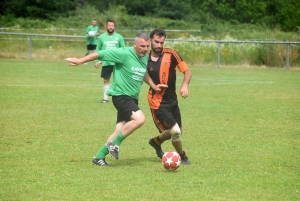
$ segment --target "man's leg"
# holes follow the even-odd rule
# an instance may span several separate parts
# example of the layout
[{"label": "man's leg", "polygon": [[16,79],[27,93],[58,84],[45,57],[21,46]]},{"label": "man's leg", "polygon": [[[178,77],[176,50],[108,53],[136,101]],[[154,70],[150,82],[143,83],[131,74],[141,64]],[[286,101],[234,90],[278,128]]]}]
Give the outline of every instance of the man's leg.
[{"label": "man's leg", "polygon": [[102,101],[103,104],[105,101],[108,102],[108,95],[106,94],[109,88],[110,78],[104,78],[104,83],[103,90],[104,88],[103,93],[104,91],[103,97],[104,97]]},{"label": "man's leg", "polygon": [[124,121],[126,122],[116,137],[110,142],[108,144],[109,153],[113,158],[118,159],[119,147],[124,140],[132,133],[137,129],[143,125],[145,121],[145,117],[143,113],[138,106],[138,100],[137,100],[125,95],[120,95],[122,96],[112,96],[112,100],[115,107],[118,111],[118,118],[117,122]]},{"label": "man's leg", "polygon": [[116,123],[116,127],[115,130],[110,136],[107,140],[106,144],[101,147],[99,151],[95,156],[92,162],[97,165],[104,166],[108,165],[107,164],[105,160],[106,155],[110,152],[109,151],[107,147],[107,144],[113,140],[121,130],[125,124],[124,120],[123,122]]},{"label": "man's leg", "polygon": [[102,66],[101,73],[101,77],[102,77],[104,81],[103,90],[103,99],[99,102],[103,103],[107,103],[108,101],[108,96],[106,95],[108,90],[109,90],[110,84],[109,86],[110,80],[110,78],[113,71],[114,66]]},{"label": "man's leg", "polygon": [[131,116],[130,121],[129,121],[123,126],[122,130],[121,130],[124,136],[127,137],[131,134],[137,129],[141,127],[145,122],[146,119],[142,111],[141,110],[135,111],[137,112],[132,111],[132,115]]},{"label": "man's leg", "polygon": [[145,121],[145,117],[141,110],[139,110],[135,112],[132,112],[131,120],[126,123],[118,134],[108,145],[109,152],[112,157],[116,159],[120,158],[118,157],[119,147],[124,140],[131,134],[136,130],[143,125]]}]

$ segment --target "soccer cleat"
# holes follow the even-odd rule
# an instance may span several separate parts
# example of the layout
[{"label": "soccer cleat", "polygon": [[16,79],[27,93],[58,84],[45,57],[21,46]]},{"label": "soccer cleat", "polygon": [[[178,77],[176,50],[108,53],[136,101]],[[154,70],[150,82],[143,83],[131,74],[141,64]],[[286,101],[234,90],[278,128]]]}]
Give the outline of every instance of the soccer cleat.
[{"label": "soccer cleat", "polygon": [[108,165],[105,160],[105,158],[96,158],[94,157],[92,161],[93,164],[95,165],[104,166],[108,166]]},{"label": "soccer cleat", "polygon": [[183,150],[183,154],[180,154],[181,160],[181,164],[184,165],[190,165],[191,164],[189,160],[188,161],[188,157],[187,157],[185,152]]},{"label": "soccer cleat", "polygon": [[149,143],[155,150],[158,157],[161,158],[163,157],[164,153],[161,148],[161,146],[157,145],[154,139],[155,138],[151,138],[149,141]]},{"label": "soccer cleat", "polygon": [[101,103],[108,103],[108,100],[104,100],[104,99],[99,102]]},{"label": "soccer cleat", "polygon": [[117,160],[119,158],[118,156],[119,150],[119,146],[116,145],[111,142],[110,141],[107,145],[109,152],[110,156]]}]

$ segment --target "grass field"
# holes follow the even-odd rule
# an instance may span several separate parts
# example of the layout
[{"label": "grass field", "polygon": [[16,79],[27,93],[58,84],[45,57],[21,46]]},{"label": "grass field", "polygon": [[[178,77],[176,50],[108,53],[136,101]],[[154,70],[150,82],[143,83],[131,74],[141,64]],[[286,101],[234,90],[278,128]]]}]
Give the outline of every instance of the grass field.
[{"label": "grass field", "polygon": [[[99,76],[101,70],[97,70],[90,64],[71,68],[67,63],[19,60],[0,60],[0,80],[1,126],[0,145],[1,167],[0,172],[1,182],[0,200],[123,200],[133,201],[232,200],[300,200],[300,71],[277,69],[191,67],[193,77],[190,86],[190,96],[186,99],[179,98],[183,122],[183,139],[184,148],[192,162],[192,166],[181,166],[177,171],[165,171],[147,141],[158,133],[152,121],[147,104],[146,95],[148,87],[144,83],[140,96],[140,106],[147,118],[146,124],[124,141],[121,147],[120,158],[117,162],[108,156],[109,167],[93,166],[91,162],[94,155],[103,144],[114,128],[116,117],[116,112],[111,102],[107,104],[99,104],[102,97],[102,80]],[[164,150],[172,149],[170,141],[163,145]],[[178,86],[183,76],[179,75]]]}]

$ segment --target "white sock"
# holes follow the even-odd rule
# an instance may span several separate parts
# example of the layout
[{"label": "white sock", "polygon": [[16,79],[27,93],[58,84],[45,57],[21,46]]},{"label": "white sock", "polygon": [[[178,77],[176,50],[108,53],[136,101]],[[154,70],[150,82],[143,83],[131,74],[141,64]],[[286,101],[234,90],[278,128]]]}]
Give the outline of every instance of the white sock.
[{"label": "white sock", "polygon": [[103,89],[104,87],[104,100],[108,100],[108,98],[107,94],[106,94],[109,88],[109,85],[104,85]]}]

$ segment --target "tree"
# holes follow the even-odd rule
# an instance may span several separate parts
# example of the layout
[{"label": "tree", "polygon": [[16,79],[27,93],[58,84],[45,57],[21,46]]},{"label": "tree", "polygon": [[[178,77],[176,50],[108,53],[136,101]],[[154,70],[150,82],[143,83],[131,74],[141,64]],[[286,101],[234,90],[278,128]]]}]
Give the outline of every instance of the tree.
[{"label": "tree", "polygon": [[44,1],[42,0],[5,0],[4,5],[5,9],[3,13],[7,15],[12,15],[16,17],[27,17],[31,18],[48,19],[55,19],[55,17],[60,16],[68,16],[69,12],[67,11],[71,11],[75,9],[77,4],[78,3],[73,0],[59,0],[61,1],[51,0]]},{"label": "tree", "polygon": [[190,12],[191,8],[191,0],[181,1],[183,0],[160,0],[160,4],[159,5],[156,9],[156,15],[155,13],[153,14],[159,17],[163,17],[175,20],[179,20],[182,19]]}]

